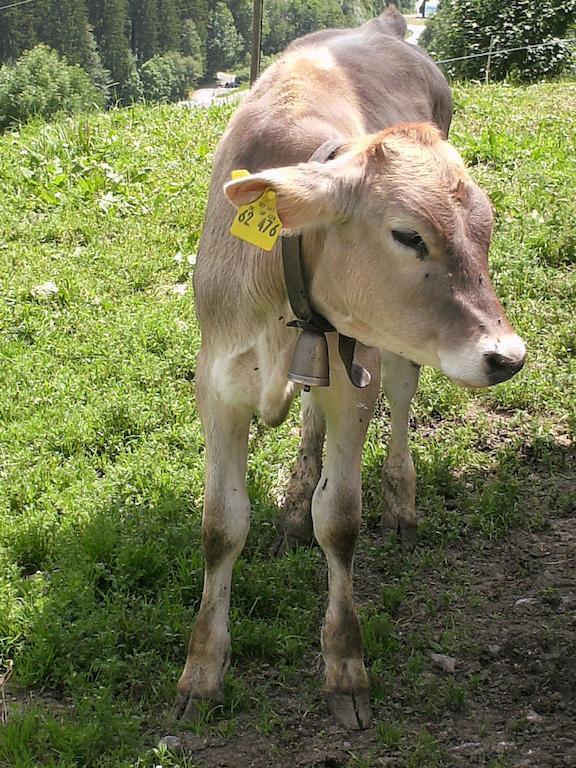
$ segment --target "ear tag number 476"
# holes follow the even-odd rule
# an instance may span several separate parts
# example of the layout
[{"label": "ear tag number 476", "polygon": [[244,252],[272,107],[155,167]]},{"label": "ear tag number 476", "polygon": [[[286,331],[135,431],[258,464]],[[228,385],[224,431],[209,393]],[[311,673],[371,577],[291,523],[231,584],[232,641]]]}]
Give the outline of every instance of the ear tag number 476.
[{"label": "ear tag number 476", "polygon": [[231,234],[244,241],[268,251],[272,250],[282,231],[282,223],[278,215],[276,207],[276,193],[271,190],[267,190],[256,200],[239,208],[230,230]]}]

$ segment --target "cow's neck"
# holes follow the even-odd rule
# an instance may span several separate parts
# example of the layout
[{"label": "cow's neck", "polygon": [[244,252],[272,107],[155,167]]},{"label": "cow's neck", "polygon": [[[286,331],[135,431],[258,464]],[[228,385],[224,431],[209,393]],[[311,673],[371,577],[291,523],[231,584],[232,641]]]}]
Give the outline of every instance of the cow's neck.
[{"label": "cow's neck", "polygon": [[[307,388],[311,386],[326,386],[329,381],[329,366],[327,345],[323,337],[325,333],[338,331],[326,318],[316,312],[313,305],[313,298],[310,294],[303,263],[303,243],[301,234],[296,236],[284,236],[282,240],[282,257],[285,283],[289,301],[296,319],[287,325],[300,328],[301,333],[289,372],[289,379],[302,384]],[[338,346],[340,355],[351,383],[358,388],[365,388],[370,382],[370,373],[355,360],[356,339],[338,333]],[[343,143],[335,138],[327,141],[316,150],[310,160],[324,163],[333,156]],[[318,375],[319,369],[325,371],[326,376]]]}]

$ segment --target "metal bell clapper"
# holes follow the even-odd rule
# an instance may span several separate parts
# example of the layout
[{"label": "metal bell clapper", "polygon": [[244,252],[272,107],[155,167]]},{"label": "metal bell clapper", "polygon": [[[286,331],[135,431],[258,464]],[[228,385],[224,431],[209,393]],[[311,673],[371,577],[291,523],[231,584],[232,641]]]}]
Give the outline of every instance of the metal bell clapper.
[{"label": "metal bell clapper", "polygon": [[296,344],[287,378],[293,382],[304,385],[305,389],[312,387],[328,387],[330,384],[328,347],[325,333],[311,330],[302,330]]}]

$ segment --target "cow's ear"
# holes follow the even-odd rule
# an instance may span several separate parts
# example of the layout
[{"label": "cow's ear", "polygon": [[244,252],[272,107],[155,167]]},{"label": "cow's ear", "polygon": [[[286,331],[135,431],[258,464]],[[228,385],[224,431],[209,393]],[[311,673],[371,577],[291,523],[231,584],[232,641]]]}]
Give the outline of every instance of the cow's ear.
[{"label": "cow's ear", "polygon": [[344,186],[343,179],[321,164],[315,162],[273,169],[232,180],[224,186],[224,191],[229,200],[237,207],[253,202],[269,189],[275,191],[277,196],[277,211],[284,228],[297,230],[330,222],[338,216]]}]

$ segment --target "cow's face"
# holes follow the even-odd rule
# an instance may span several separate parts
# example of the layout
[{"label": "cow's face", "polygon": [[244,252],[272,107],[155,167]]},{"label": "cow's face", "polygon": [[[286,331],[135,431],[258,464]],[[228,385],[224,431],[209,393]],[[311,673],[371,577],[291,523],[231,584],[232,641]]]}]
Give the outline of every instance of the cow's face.
[{"label": "cow's face", "polygon": [[286,228],[301,230],[320,228],[322,247],[311,266],[313,302],[339,330],[369,345],[403,355],[415,362],[435,366],[460,383],[480,387],[506,381],[523,367],[526,347],[511,327],[490,282],[487,264],[493,220],[492,207],[485,194],[471,181],[457,152],[431,126],[409,125],[395,128],[356,144],[343,147],[339,156],[326,164],[312,163],[272,170],[229,183],[225,191],[236,206],[252,200],[272,186],[278,194],[278,212]]}]

